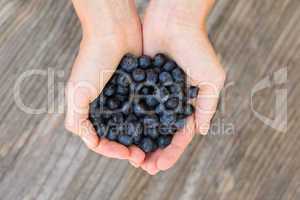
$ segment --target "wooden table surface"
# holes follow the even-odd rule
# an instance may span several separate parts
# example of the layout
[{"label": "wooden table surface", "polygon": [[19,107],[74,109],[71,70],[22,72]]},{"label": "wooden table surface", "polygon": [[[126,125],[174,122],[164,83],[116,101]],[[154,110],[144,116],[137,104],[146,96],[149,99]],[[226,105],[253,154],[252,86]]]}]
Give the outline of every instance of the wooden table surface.
[{"label": "wooden table surface", "polygon": [[[66,200],[85,199],[138,199],[155,200],[159,199],[240,200],[300,200],[300,176],[299,91],[296,85],[300,80],[300,0],[218,0],[216,5],[208,21],[209,35],[228,74],[226,88],[223,93],[219,111],[215,117],[212,130],[207,137],[197,136],[174,168],[153,177],[138,169],[131,167],[127,162],[107,159],[89,151],[78,138],[66,132],[63,126],[64,117],[63,92],[62,87],[67,78],[78,49],[81,36],[80,25],[69,0],[0,0],[0,155],[0,199],[6,200],[33,199],[61,199]],[[20,106],[21,102],[31,108],[47,108],[50,113],[30,114]],[[139,0],[139,9],[145,6],[146,2]],[[47,92],[47,85],[53,86],[52,92]]]}]

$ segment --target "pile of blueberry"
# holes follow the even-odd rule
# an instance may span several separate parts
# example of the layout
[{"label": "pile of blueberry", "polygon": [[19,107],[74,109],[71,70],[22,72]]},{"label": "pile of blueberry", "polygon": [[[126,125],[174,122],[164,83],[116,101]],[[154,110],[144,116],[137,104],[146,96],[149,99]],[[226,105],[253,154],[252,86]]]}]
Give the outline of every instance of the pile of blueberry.
[{"label": "pile of blueberry", "polygon": [[106,85],[102,92],[96,100],[91,103],[90,107],[89,118],[93,125],[99,137],[104,137],[112,141],[115,141],[126,146],[136,145],[146,153],[154,151],[159,148],[165,148],[170,144],[174,133],[183,128],[185,125],[187,117],[193,114],[194,108],[190,100],[197,97],[198,93],[198,87],[187,85],[186,75],[182,69],[172,60],[162,54],[157,54],[153,59],[145,55],[138,58],[130,54],[126,54],[122,59],[116,71]]}]

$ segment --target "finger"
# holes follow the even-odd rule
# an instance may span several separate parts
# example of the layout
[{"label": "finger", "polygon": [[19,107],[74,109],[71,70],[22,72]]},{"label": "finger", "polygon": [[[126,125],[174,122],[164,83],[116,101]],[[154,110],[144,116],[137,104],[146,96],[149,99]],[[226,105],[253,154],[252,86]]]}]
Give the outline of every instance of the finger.
[{"label": "finger", "polygon": [[157,160],[161,154],[161,150],[159,149],[154,152],[148,155],[147,156],[144,162],[141,166],[143,170],[144,170],[151,175],[155,175],[156,174],[160,171],[157,166]]},{"label": "finger", "polygon": [[170,145],[166,148],[162,150],[158,157],[156,165],[159,170],[166,170],[173,166],[180,157],[188,145],[191,141],[194,135],[194,127],[195,129],[193,116],[192,116],[188,118],[186,126],[181,130],[175,134]]},{"label": "finger", "polygon": [[140,167],[140,166],[144,160],[145,158],[145,153],[139,148],[135,146],[131,146],[130,148],[129,146],[130,156],[129,160],[132,165],[136,167]]},{"label": "finger", "polygon": [[92,125],[88,120],[89,98],[89,92],[84,88],[78,87],[77,89],[73,83],[69,82],[67,87],[66,90],[67,101],[68,101],[66,117],[65,121],[65,125],[66,129],[75,134],[80,136],[89,148],[93,148],[97,146],[99,142],[99,139]]},{"label": "finger", "polygon": [[94,151],[99,154],[103,155],[110,158],[123,159],[121,160],[128,159],[129,159],[130,155],[130,152],[128,148],[122,145],[112,141],[110,141],[106,139],[101,139],[101,140],[98,146],[92,149]]},{"label": "finger", "polygon": [[206,135],[209,129],[211,121],[216,111],[217,106],[219,98],[219,89],[212,84],[207,84],[205,85],[199,85],[200,89],[199,94],[196,101],[196,112],[195,116],[196,120],[196,126],[197,132],[203,135]]}]

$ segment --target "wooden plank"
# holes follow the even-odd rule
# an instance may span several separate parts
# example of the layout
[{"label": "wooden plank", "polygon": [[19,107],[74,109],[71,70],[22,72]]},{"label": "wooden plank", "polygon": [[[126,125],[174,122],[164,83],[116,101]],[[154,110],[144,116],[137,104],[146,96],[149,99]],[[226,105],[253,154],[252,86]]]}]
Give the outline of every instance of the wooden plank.
[{"label": "wooden plank", "polygon": [[[197,136],[174,168],[153,177],[138,169],[134,169],[127,162],[108,159],[97,155],[87,150],[80,140],[65,131],[63,125],[64,113],[31,115],[24,112],[14,103],[13,88],[16,80],[22,73],[32,69],[55,70],[55,110],[64,103],[57,97],[62,94],[59,85],[66,81],[77,51],[81,36],[80,25],[69,0],[0,0],[0,110],[0,193],[1,199],[9,200],[28,199],[104,199],[199,199],[203,200],[214,199],[243,199],[247,200],[258,199],[267,200],[286,199],[293,200],[300,199],[300,160],[298,154],[300,147],[298,103],[299,95],[296,85],[300,80],[300,12],[300,4],[298,0],[265,1],[247,0],[218,0],[208,22],[209,35],[228,74],[227,87],[222,96],[221,108],[214,119],[213,128],[209,135],[205,137]],[[258,82],[282,68],[286,68],[288,72],[287,82],[261,91],[254,96],[254,109],[267,116],[275,116],[275,92],[279,89],[288,89],[288,128],[286,132],[276,131],[259,120],[251,109],[250,102],[251,91]],[[21,94],[26,104],[35,107],[47,106],[47,97],[46,86],[48,81],[46,76],[35,76],[24,81]],[[147,0],[137,0],[140,12],[145,8]],[[224,135],[222,128],[232,127],[234,131]],[[58,75],[60,71],[64,72],[63,76]]]}]

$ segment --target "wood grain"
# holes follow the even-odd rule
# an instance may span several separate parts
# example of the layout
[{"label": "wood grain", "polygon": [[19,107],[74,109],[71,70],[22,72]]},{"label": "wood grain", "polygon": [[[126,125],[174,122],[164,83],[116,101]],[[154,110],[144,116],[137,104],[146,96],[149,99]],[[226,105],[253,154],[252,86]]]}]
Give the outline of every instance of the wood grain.
[{"label": "wood grain", "polygon": [[[300,95],[297,86],[300,80],[300,0],[266,0],[262,1],[252,0],[219,0],[216,5],[208,21],[209,36],[228,74],[227,86],[223,93],[220,108],[214,120],[213,128],[207,137],[197,136],[175,167],[154,177],[148,175],[139,169],[135,169],[124,161],[111,160],[97,155],[87,150],[80,140],[64,130],[63,123],[64,118],[61,86],[66,80],[77,52],[81,36],[80,25],[69,0],[0,0],[0,123],[0,199],[8,200],[31,199],[62,199],[66,200],[83,199],[142,199],[146,200],[167,199],[231,200],[235,199],[252,200],[300,200],[300,169],[299,100]],[[14,84],[25,71],[34,70],[53,70],[55,77],[53,88],[55,114],[29,114],[20,109],[14,100]],[[263,123],[254,113],[251,108],[251,91],[263,78],[271,76],[280,69],[287,69],[288,74],[286,82],[265,89],[255,94],[253,103],[255,110],[266,116],[275,117],[275,93],[282,89],[287,91],[288,125],[286,132],[278,131]],[[48,107],[47,85],[49,81],[47,77],[35,75],[24,80],[21,89],[21,96],[25,104],[34,108]],[[140,11],[146,6],[146,1],[138,0]],[[234,128],[225,135],[223,131]],[[284,109],[284,101],[280,106]]]}]

